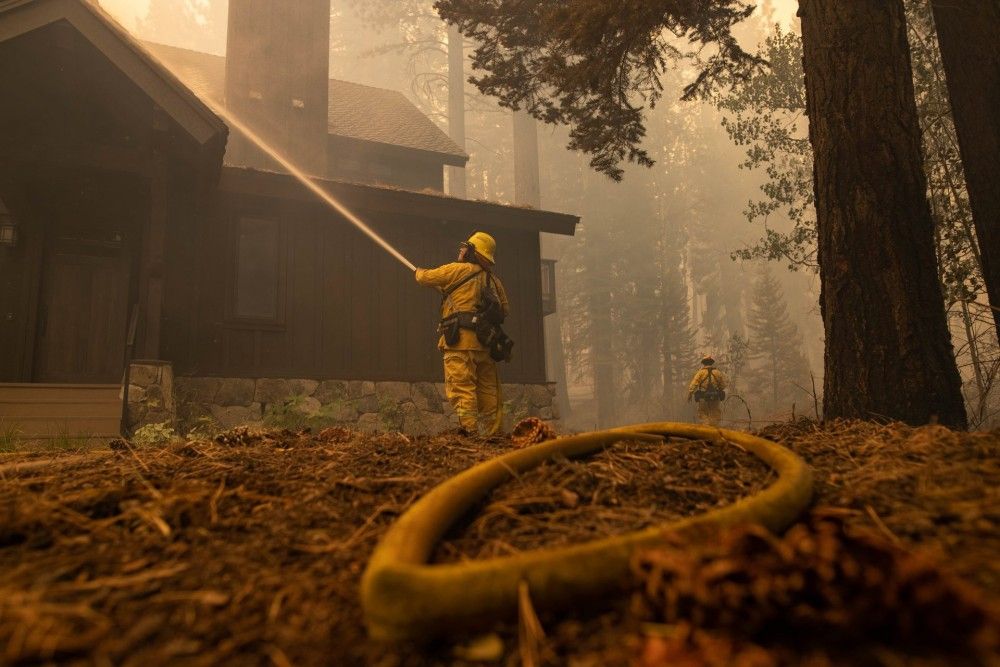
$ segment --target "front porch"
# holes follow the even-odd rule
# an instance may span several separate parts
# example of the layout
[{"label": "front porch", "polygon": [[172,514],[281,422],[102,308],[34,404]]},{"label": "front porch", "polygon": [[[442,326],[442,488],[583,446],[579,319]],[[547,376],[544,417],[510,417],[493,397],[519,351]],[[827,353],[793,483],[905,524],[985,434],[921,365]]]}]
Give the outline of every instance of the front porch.
[{"label": "front porch", "polygon": [[43,445],[84,446],[94,441],[104,442],[119,435],[122,403],[119,384],[0,383],[0,447],[7,449],[16,444],[19,448],[36,441]]},{"label": "front porch", "polygon": [[90,2],[51,1],[0,3],[0,89],[18,91],[0,109],[0,220],[8,231],[0,239],[0,424],[2,436],[46,440],[117,437],[121,421],[120,388],[129,357],[157,358],[160,354],[165,243],[171,221],[186,214],[218,178],[228,129],[205,105],[127,37]]}]

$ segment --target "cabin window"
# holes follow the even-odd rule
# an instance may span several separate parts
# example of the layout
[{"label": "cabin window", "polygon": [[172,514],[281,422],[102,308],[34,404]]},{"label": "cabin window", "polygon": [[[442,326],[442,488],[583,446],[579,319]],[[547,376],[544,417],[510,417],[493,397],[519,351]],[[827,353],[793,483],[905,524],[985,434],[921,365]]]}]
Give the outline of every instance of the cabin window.
[{"label": "cabin window", "polygon": [[555,265],[557,260],[541,259],[541,266],[542,307],[543,316],[556,313]]},{"label": "cabin window", "polygon": [[281,256],[281,232],[278,221],[256,218],[239,218],[236,225],[236,247],[233,315],[238,319],[276,324],[280,321]]}]

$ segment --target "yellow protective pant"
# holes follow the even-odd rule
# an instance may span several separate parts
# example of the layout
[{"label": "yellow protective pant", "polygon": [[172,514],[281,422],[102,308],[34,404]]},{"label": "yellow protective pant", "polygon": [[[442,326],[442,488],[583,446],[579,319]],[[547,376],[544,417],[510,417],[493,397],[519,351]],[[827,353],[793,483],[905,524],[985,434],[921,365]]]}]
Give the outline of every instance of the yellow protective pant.
[{"label": "yellow protective pant", "polygon": [[722,418],[722,407],[720,401],[699,401],[697,404],[697,417],[700,424],[711,426],[719,426]]},{"label": "yellow protective pant", "polygon": [[502,413],[500,403],[499,379],[496,364],[485,350],[445,350],[443,355],[446,395],[457,414],[462,427],[472,434],[478,433],[478,421],[480,417],[490,420],[485,426],[485,435],[493,435],[500,429]]}]

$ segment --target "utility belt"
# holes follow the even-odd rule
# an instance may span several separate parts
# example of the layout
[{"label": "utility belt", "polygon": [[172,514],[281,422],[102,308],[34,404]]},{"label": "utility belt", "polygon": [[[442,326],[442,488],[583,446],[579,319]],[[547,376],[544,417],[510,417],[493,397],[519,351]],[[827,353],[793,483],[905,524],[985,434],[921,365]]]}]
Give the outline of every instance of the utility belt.
[{"label": "utility belt", "polygon": [[439,331],[445,338],[445,340],[449,345],[457,343],[459,335],[459,329],[467,329],[475,331],[479,322],[479,317],[476,312],[468,311],[458,311],[447,317],[442,319],[439,325]]},{"label": "utility belt", "polygon": [[470,311],[458,311],[440,321],[438,331],[443,337],[447,345],[451,346],[459,343],[460,329],[467,329],[475,332],[477,339],[486,349],[489,353],[491,358],[496,361],[510,361],[512,354],[513,342],[506,334],[499,325],[488,320],[482,313]]},{"label": "utility belt", "polygon": [[712,387],[707,389],[699,389],[694,392],[694,400],[697,402],[710,401],[724,401],[726,397],[726,393],[725,390]]}]

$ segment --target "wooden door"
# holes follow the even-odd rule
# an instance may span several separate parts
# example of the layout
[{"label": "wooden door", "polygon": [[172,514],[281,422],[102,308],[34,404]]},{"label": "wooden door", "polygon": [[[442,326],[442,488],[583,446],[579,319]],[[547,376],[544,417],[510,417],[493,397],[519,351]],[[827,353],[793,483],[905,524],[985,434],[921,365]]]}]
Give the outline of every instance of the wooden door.
[{"label": "wooden door", "polygon": [[33,382],[94,384],[120,382],[122,378],[129,308],[134,301],[134,249],[137,245],[142,220],[148,215],[148,201],[142,180],[134,176],[87,170],[53,171],[36,184],[33,200],[36,204],[35,214],[44,235],[32,376]]},{"label": "wooden door", "polygon": [[38,333],[36,349],[35,381],[59,383],[116,383],[121,381],[128,313],[129,271],[128,254],[121,243],[94,240],[86,241],[58,239],[50,247],[46,259],[38,321]]}]

